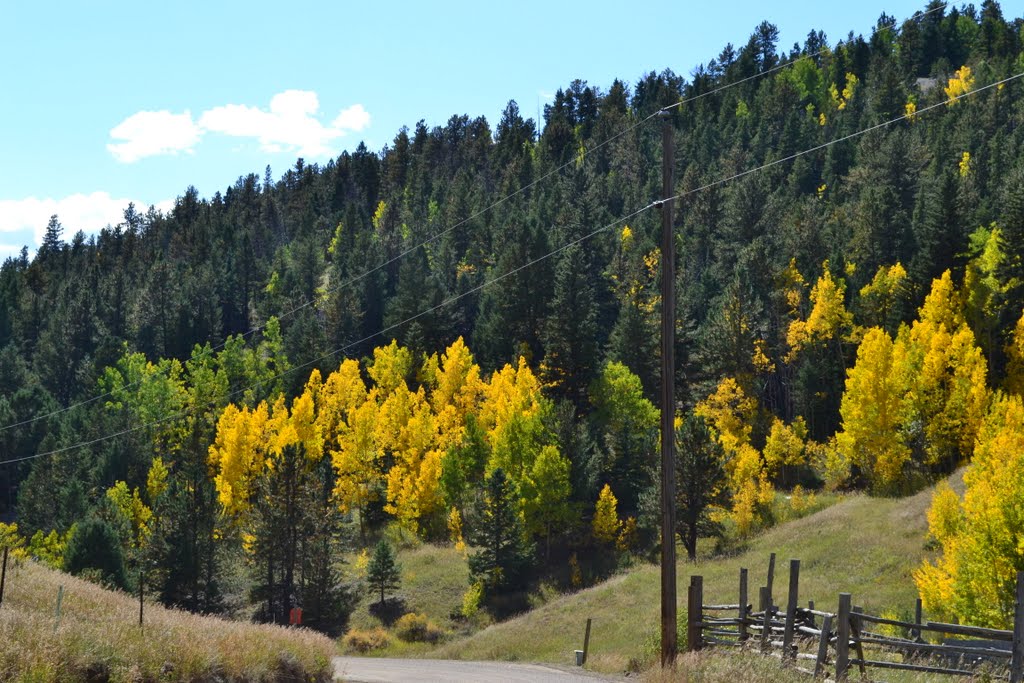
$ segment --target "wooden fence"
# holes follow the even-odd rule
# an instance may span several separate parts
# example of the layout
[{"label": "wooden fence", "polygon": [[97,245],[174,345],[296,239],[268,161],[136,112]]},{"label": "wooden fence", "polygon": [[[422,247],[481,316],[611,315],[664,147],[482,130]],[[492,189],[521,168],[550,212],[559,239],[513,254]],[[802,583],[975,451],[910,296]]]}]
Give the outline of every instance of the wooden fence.
[{"label": "wooden fence", "polygon": [[692,575],[688,593],[687,650],[696,651],[708,647],[756,650],[776,657],[797,670],[815,677],[834,676],[836,681],[845,681],[854,667],[865,677],[869,668],[908,670],[918,672],[967,676],[987,675],[990,679],[1024,683],[1024,572],[1018,572],[1014,626],[1012,631],[922,620],[921,600],[917,600],[914,623],[868,614],[852,603],[851,593],[839,593],[836,612],[817,610],[811,601],[806,608],[799,605],[800,560],[790,560],[789,584],[785,610],[773,603],[775,557],[771,554],[766,585],[759,588],[757,611],[749,601],[747,568],[739,569],[738,603],[732,604],[704,604],[703,577]]}]

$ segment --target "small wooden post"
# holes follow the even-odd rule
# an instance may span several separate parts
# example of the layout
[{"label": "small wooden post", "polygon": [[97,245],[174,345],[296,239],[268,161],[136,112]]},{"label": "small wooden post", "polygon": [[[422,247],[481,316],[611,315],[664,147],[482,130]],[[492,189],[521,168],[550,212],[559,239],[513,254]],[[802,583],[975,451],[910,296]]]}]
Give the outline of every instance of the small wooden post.
[{"label": "small wooden post", "polygon": [[1010,677],[1011,683],[1021,683],[1024,679],[1024,572],[1018,572],[1017,577],[1012,650]]},{"label": "small wooden post", "polygon": [[699,651],[702,646],[703,596],[702,576],[694,575],[691,579],[688,595],[688,603],[687,652]]},{"label": "small wooden post", "polygon": [[824,617],[820,636],[814,672],[815,678],[825,676],[825,668],[827,664],[827,656],[832,624],[832,615]]},{"label": "small wooden post", "polygon": [[[814,614],[808,614],[808,625],[812,628],[816,628],[816,619]],[[815,609],[815,604],[813,600],[809,600],[808,603],[808,609],[812,611]]]},{"label": "small wooden post", "polygon": [[861,632],[863,622],[859,615],[863,614],[863,606],[853,605],[851,615],[850,628],[854,643],[855,650],[860,661],[859,667],[862,677],[866,676],[866,668],[863,662],[865,658],[864,654],[863,645],[861,641]]},{"label": "small wooden post", "polygon": [[746,620],[747,619],[748,593],[748,570],[741,567],[739,577],[739,605],[738,616],[739,620],[738,631],[739,635],[738,637],[741,642],[747,640],[749,636]]},{"label": "small wooden post", "polygon": [[795,625],[796,611],[798,607],[798,588],[800,564],[800,560],[794,558],[790,563],[789,588],[783,640],[783,659],[795,659],[795,652],[793,652],[793,638]]},{"label": "small wooden post", "polygon": [[589,649],[589,643],[591,631],[592,619],[588,618],[586,623],[585,636],[583,650],[582,661],[581,666],[585,666],[587,660]]},{"label": "small wooden post", "polygon": [[760,589],[760,599],[762,604],[766,605],[763,610],[763,620],[761,638],[761,651],[766,652],[770,650],[771,627],[773,608],[770,601],[769,590],[766,586]]},{"label": "small wooden post", "polygon": [[5,546],[3,550],[2,564],[2,568],[0,568],[0,606],[3,602],[3,599],[7,566],[8,560],[9,548]]},{"label": "small wooden post", "polygon": [[775,552],[770,554],[769,564],[766,583],[768,599],[767,606],[771,607],[774,603],[773,594],[773,585],[775,569],[776,557]]},{"label": "small wooden post", "polygon": [[139,627],[141,628],[143,624],[144,596],[144,577],[143,572],[140,568],[139,575]]},{"label": "small wooden post", "polygon": [[920,628],[922,623],[922,602],[921,598],[917,598],[915,608],[915,623],[918,627],[911,630],[911,638],[915,640],[920,640],[922,632]]},{"label": "small wooden post", "polygon": [[790,560],[790,595],[785,605],[785,629],[782,633],[782,659],[797,659],[796,653],[793,649],[793,632],[797,624],[797,608],[800,597],[800,560]]},{"label": "small wooden post", "polygon": [[57,633],[61,618],[62,604],[64,593],[64,587],[61,583],[59,586],[56,603],[55,614],[54,633]]},{"label": "small wooden post", "polygon": [[836,681],[846,681],[849,667],[849,646],[850,628],[851,594],[847,593],[840,593],[839,600],[836,651]]}]

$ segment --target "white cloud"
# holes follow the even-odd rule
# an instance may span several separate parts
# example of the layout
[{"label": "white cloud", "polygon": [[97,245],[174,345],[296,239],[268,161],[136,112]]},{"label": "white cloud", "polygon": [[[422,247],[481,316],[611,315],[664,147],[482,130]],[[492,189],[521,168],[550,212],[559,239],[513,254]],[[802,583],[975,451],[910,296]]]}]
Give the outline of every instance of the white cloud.
[{"label": "white cloud", "polygon": [[111,138],[122,141],[110,143],[106,147],[117,160],[126,163],[131,163],[145,157],[163,154],[176,154],[183,151],[188,152],[198,143],[203,131],[193,122],[191,114],[187,109],[182,115],[164,111],[141,111],[127,118],[110,131]]},{"label": "white cloud", "polygon": [[263,150],[271,153],[292,152],[310,158],[330,156],[336,152],[333,142],[351,132],[361,131],[370,124],[370,115],[360,103],[343,110],[326,126],[319,118],[319,98],[314,91],[287,90],[273,96],[268,109],[240,104],[228,104],[205,110],[194,124],[189,112],[177,115],[166,112],[140,112],[128,118],[111,132],[112,137],[126,139],[125,143],[108,145],[108,149],[120,161],[129,163],[147,156],[190,151],[203,135],[209,132],[235,137],[256,139]]},{"label": "white cloud", "polygon": [[[74,194],[60,199],[31,197],[19,200],[0,200],[0,233],[32,233],[35,242],[28,247],[38,246],[41,242],[50,216],[57,214],[64,229],[64,237],[67,241],[79,230],[92,234],[109,225],[115,225],[123,221],[123,211],[133,200],[125,198],[113,198],[106,192],[94,192],[90,194]],[[173,204],[172,200],[157,203],[156,207],[167,212]],[[135,201],[136,209],[143,214],[149,206],[143,202]],[[5,248],[0,245],[0,254]]]},{"label": "white cloud", "polygon": [[357,132],[362,130],[370,124],[370,115],[361,104],[355,104],[341,112],[332,122],[332,126],[337,129],[347,131],[349,130]]}]

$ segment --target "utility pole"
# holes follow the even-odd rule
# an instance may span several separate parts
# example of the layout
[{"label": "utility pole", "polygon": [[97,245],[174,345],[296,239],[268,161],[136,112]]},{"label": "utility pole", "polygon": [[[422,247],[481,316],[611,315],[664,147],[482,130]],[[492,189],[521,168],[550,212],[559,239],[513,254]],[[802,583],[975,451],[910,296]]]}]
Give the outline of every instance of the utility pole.
[{"label": "utility pole", "polygon": [[677,653],[676,549],[675,544],[675,479],[674,426],[675,410],[674,387],[675,304],[675,247],[672,206],[674,161],[673,126],[669,113],[662,110],[663,181],[661,259],[662,272],[661,293],[661,499],[662,507],[661,534],[661,667],[674,666]]}]

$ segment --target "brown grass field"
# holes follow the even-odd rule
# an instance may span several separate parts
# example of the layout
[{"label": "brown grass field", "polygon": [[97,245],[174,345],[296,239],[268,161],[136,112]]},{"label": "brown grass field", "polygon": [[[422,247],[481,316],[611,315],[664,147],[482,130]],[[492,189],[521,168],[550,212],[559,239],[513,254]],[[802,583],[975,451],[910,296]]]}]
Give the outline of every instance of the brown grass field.
[{"label": "brown grass field", "polygon": [[[180,681],[233,681],[242,682],[307,681],[320,683],[331,679],[331,659],[336,650],[332,640],[307,630],[233,622],[171,610],[150,604],[145,605],[145,627],[138,628],[138,600],[30,562],[9,566],[4,600],[0,610],[0,681],[48,682],[105,681],[117,682]],[[59,585],[65,586],[60,623],[54,618]]]}]

